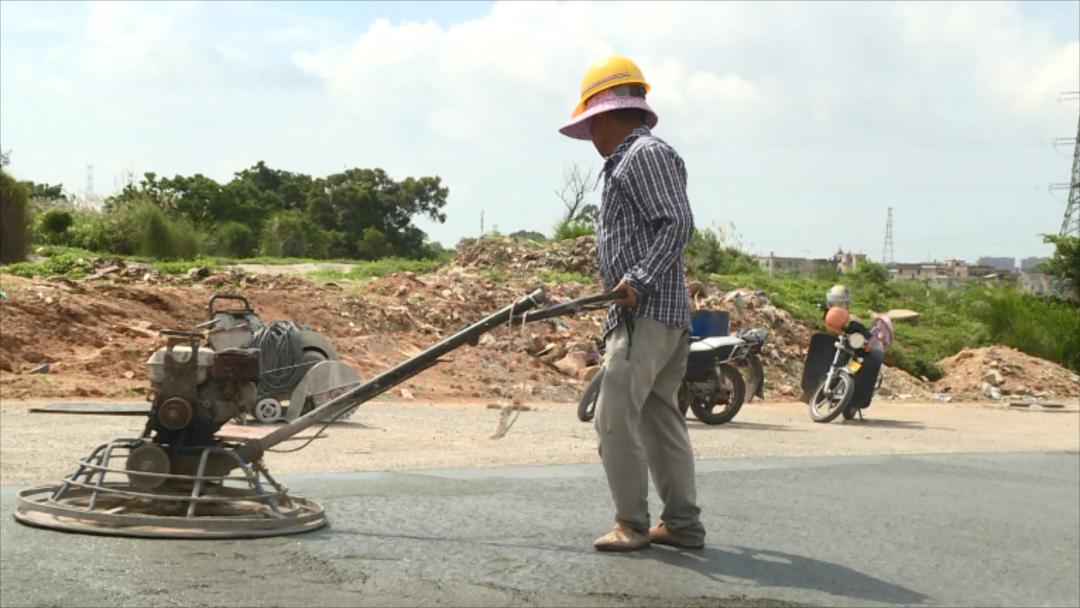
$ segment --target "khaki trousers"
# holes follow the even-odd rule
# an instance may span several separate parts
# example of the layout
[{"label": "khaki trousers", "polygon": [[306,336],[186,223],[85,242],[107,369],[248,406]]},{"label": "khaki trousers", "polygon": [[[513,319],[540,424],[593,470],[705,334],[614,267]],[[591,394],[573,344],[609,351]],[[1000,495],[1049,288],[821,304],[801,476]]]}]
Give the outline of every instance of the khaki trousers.
[{"label": "khaki trousers", "polygon": [[706,533],[699,519],[700,510],[696,504],[694,459],[683,414],[678,409],[677,392],[685,372],[689,345],[689,334],[686,330],[667,326],[651,318],[640,316],[635,319],[632,340],[628,339],[627,325],[621,322],[606,340],[605,369],[596,408],[595,425],[598,434],[600,453],[615,506],[615,520],[639,531],[646,531],[650,525],[647,497],[649,472],[664,506],[661,520],[671,530],[703,539]]}]

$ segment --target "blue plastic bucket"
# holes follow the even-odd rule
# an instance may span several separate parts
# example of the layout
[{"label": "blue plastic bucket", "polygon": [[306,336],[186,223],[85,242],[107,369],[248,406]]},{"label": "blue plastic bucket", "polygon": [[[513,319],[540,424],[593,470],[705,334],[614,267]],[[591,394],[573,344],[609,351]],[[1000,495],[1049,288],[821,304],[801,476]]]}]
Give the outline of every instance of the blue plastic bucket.
[{"label": "blue plastic bucket", "polygon": [[729,331],[729,326],[730,314],[726,311],[720,311],[703,310],[692,313],[691,322],[692,335],[696,337],[708,337],[727,336]]}]

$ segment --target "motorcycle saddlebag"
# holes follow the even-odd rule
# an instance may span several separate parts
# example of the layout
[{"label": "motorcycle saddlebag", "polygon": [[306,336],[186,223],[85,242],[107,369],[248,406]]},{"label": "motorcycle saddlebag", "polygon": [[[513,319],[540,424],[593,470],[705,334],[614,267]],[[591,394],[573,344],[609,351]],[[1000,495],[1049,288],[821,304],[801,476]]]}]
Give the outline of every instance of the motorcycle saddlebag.
[{"label": "motorcycle saddlebag", "polygon": [[818,385],[826,376],[834,358],[836,349],[835,350],[836,335],[819,332],[814,334],[811,338],[804,365],[804,369],[801,381],[801,386],[803,393],[803,400],[806,401]]}]

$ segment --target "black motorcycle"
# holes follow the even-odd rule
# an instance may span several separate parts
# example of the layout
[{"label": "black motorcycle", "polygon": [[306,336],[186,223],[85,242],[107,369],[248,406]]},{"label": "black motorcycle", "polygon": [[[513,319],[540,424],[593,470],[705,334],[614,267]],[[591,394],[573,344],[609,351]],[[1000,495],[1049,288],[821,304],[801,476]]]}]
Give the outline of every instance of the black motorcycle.
[{"label": "black motorcycle", "polygon": [[[692,338],[685,376],[678,392],[678,405],[684,416],[689,409],[702,422],[715,425],[726,423],[733,419],[746,401],[748,387],[750,401],[754,396],[763,397],[764,372],[759,356],[768,333],[761,329],[747,329],[734,336]],[[593,420],[604,372],[602,368],[588,385],[578,405],[578,419],[585,422]],[[739,371],[739,367],[746,368],[750,387]]]},{"label": "black motorcycle", "polygon": [[812,421],[826,423],[842,415],[846,421],[858,416],[862,419],[862,410],[870,406],[882,365],[882,355],[880,350],[865,350],[869,337],[864,332],[848,330],[838,336],[822,333],[812,336],[804,368],[802,387],[807,400]]}]

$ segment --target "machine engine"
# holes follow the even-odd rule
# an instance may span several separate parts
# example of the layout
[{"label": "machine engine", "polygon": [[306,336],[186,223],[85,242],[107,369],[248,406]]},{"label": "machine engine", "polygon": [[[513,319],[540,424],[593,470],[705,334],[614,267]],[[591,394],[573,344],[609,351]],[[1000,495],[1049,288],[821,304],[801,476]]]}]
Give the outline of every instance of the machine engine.
[{"label": "machine engine", "polygon": [[213,434],[229,420],[240,417],[254,406],[258,395],[259,365],[259,349],[229,348],[217,351],[201,346],[202,334],[169,329],[167,345],[153,354],[147,363],[153,398],[146,433],[152,432],[155,443],[177,446],[206,446],[214,443]]}]

